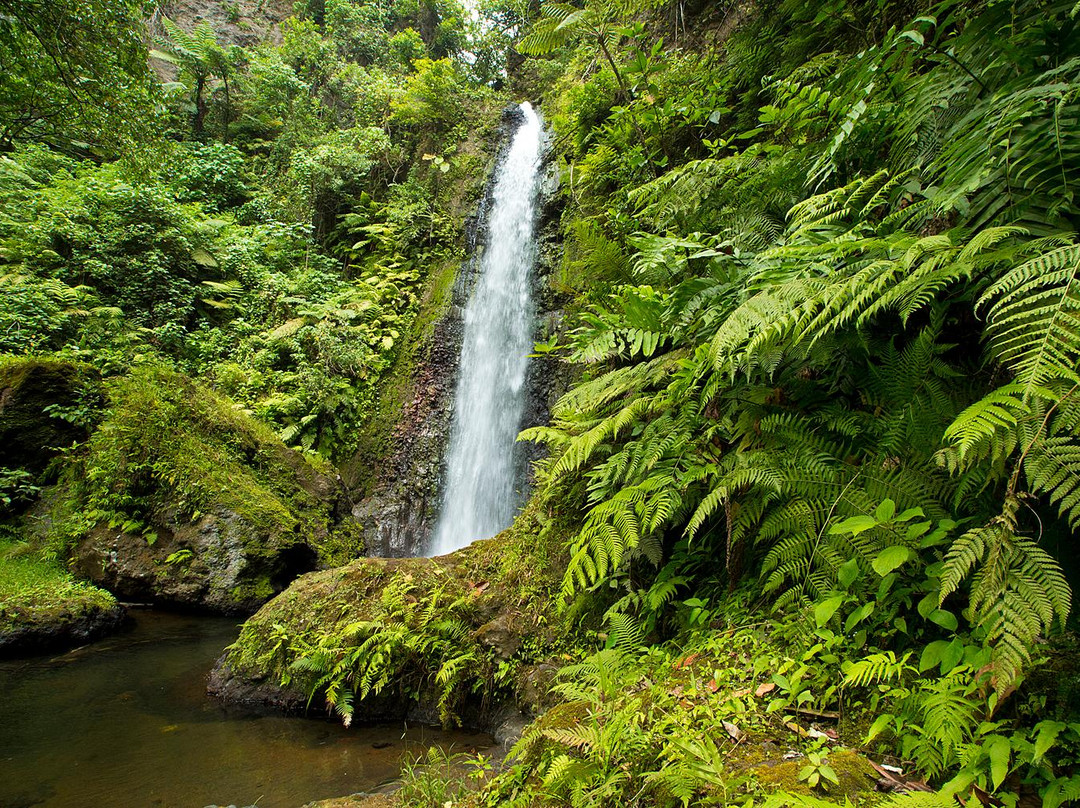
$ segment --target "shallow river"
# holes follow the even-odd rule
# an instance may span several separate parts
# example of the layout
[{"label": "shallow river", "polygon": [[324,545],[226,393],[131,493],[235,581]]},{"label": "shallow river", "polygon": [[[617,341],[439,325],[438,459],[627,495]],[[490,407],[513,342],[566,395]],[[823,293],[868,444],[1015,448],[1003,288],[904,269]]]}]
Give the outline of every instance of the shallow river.
[{"label": "shallow river", "polygon": [[204,694],[205,677],[224,647],[238,636],[237,620],[176,615],[147,610],[134,612],[134,627],[125,633],[71,653],[0,663],[0,807],[47,806],[51,808],[200,808],[209,804],[287,808],[298,808],[307,801],[368,790],[397,776],[402,757],[438,745],[464,752],[490,744],[488,736],[397,724],[345,729],[336,722],[228,711]]}]

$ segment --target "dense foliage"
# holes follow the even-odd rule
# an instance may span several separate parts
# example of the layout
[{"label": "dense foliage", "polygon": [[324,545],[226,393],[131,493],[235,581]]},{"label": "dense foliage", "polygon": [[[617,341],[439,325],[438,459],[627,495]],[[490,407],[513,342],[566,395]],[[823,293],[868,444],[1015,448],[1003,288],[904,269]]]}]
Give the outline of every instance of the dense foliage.
[{"label": "dense foliage", "polygon": [[[328,7],[325,28],[300,17],[282,23],[282,44],[243,48],[221,42],[206,21],[187,32],[165,17],[154,62],[176,77],[156,87],[145,74],[146,48],[136,54],[144,67],[125,84],[102,81],[128,105],[143,105],[129,117],[167,120],[163,138],[146,138],[117,161],[102,164],[63,155],[33,128],[14,131],[0,167],[0,231],[4,255],[1,351],[17,354],[50,352],[85,359],[111,373],[153,357],[204,379],[277,428],[287,443],[339,458],[352,449],[375,392],[416,310],[420,285],[433,269],[460,256],[457,228],[474,191],[492,115],[483,115],[492,91],[469,81],[465,64],[446,57],[462,48],[461,9],[406,7],[372,18],[374,6],[338,2]],[[65,13],[53,28],[61,41],[110,36],[111,15],[94,22]],[[124,52],[88,42],[65,51],[76,66],[101,72],[110,65],[82,64],[80,53],[101,60]],[[5,23],[36,30],[38,8],[34,5]],[[42,87],[47,77],[24,65],[18,79]],[[412,28],[414,13],[435,26],[425,39]],[[138,39],[138,27],[128,14],[125,37]],[[116,109],[112,101],[100,100],[94,108]]]},{"label": "dense foliage", "polygon": [[[16,2],[0,7],[0,84],[0,378],[4,392],[0,428],[11,441],[0,456],[0,535],[15,541],[19,556],[38,556],[55,565],[93,531],[113,530],[154,542],[211,514],[242,527],[245,564],[295,543],[318,549],[319,564],[340,563],[363,551],[361,530],[349,519],[338,472],[325,461],[350,459],[376,413],[376,398],[422,311],[424,290],[451,275],[463,252],[462,223],[480,192],[503,99],[463,51],[478,34],[457,3],[298,3],[292,15],[275,23],[272,9],[230,4],[198,21],[165,4]],[[186,547],[158,569],[197,578],[203,559]],[[503,64],[507,41],[477,43],[489,74]],[[259,585],[245,602],[259,602],[288,581]],[[63,380],[81,374],[95,381],[84,395]],[[245,36],[255,25],[266,37]]]},{"label": "dense foliage", "polygon": [[[551,424],[525,434],[550,446],[541,496],[552,506],[581,513],[562,594],[606,611],[613,634],[704,640],[710,633],[678,632],[671,609],[681,601],[714,611],[739,589],[794,622],[807,641],[801,674],[816,680],[782,712],[878,716],[857,744],[883,744],[932,781],[960,794],[1038,790],[1047,806],[1067,801],[1076,789],[1074,724],[1038,722],[1023,677],[1044,660],[1070,614],[1071,593],[1062,564],[1073,564],[1072,532],[1078,516],[1076,292],[1080,260],[1074,192],[1080,168],[1080,29],[1072,3],[823,4],[766,3],[726,9],[742,24],[720,23],[715,50],[668,45],[681,29],[647,6],[549,4],[521,46],[535,55],[577,43],[548,110],[565,164],[568,250],[563,276],[579,313],[561,346],[544,346],[583,367],[584,379],[558,403]],[[544,733],[558,748],[541,768],[545,793],[579,804],[623,803],[680,766],[672,752],[628,752],[627,764],[584,728],[574,737]],[[613,728],[641,709],[605,705],[590,712],[589,730],[624,745],[628,735]],[[655,730],[642,720],[640,743],[679,743],[684,731]],[[609,765],[599,791],[568,773]],[[702,799],[708,778],[701,774],[681,800]],[[706,763],[723,759],[701,749],[682,753]]]},{"label": "dense foliage", "polygon": [[62,474],[80,480],[69,535],[103,520],[153,535],[149,513],[166,491],[193,515],[235,478],[256,489],[254,518],[290,532],[300,521],[278,474],[284,444],[310,452],[314,469],[353,457],[432,286],[445,283],[461,256],[460,227],[478,192],[506,82],[541,96],[561,180],[561,334],[537,349],[574,367],[576,382],[554,407],[551,422],[521,436],[546,446],[528,519],[515,526],[513,553],[483,570],[515,584],[514,615],[533,618],[534,642],[501,658],[479,641],[481,578],[415,580],[361,564],[324,578],[335,617],[310,626],[308,601],[281,599],[282,621],[249,623],[231,659],[310,690],[349,722],[365,696],[431,694],[448,723],[471,692],[505,696],[526,666],[569,662],[552,693],[561,701],[528,730],[502,774],[479,762],[467,789],[414,771],[402,799],[494,805],[816,805],[864,797],[877,778],[865,755],[903,764],[899,808],[1037,800],[1049,808],[1080,799],[1080,692],[1070,620],[1080,502],[1080,212],[1080,5],[1052,0],[661,3],[648,0],[481,4],[479,21],[451,0],[298,2],[275,45],[227,42],[209,22],[182,25],[127,3],[0,2],[0,352],[94,369],[109,401],[70,402],[50,415],[87,432],[52,461],[0,468],[0,508],[15,514]]}]

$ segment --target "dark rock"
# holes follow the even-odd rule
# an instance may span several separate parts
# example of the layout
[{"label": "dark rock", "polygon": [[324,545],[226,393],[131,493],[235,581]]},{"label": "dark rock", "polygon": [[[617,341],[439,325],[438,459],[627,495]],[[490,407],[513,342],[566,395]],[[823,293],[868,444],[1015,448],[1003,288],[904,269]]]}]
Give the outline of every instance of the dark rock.
[{"label": "dark rock", "polygon": [[[88,423],[103,403],[99,374],[91,368],[62,361],[34,358],[10,360],[0,368],[0,444],[3,448],[2,465],[12,468],[23,468],[39,473],[60,450],[86,438]],[[58,417],[60,413],[67,414],[67,418]]]},{"label": "dark rock", "polygon": [[498,658],[508,660],[516,654],[522,645],[521,637],[513,631],[506,616],[501,614],[500,616],[486,623],[474,632],[474,638],[483,644],[493,649]]},{"label": "dark rock", "polygon": [[174,509],[160,516],[157,540],[151,545],[145,537],[99,524],[76,545],[75,571],[124,599],[203,609],[226,614],[250,614],[288,584],[296,575],[316,567],[316,553],[298,537],[266,536],[260,541],[251,541],[257,531],[237,513],[221,508],[190,522],[180,519]]},{"label": "dark rock", "polygon": [[512,706],[508,706],[491,718],[483,729],[491,734],[497,744],[507,750],[521,738],[525,730],[532,721],[532,715]]},{"label": "dark rock", "polygon": [[227,660],[227,652],[217,662],[207,679],[207,692],[228,704],[248,708],[254,708],[260,711],[270,709],[291,714],[302,713],[307,705],[307,695],[298,689],[281,685],[279,678],[242,676],[236,675]]},{"label": "dark rock", "polygon": [[352,515],[364,528],[364,543],[368,554],[380,557],[405,557],[422,553],[437,517],[441,463],[449,439],[453,390],[459,356],[461,323],[460,312],[453,311],[439,319],[434,325],[431,337],[418,350],[421,358],[414,372],[404,408],[397,419],[390,439],[391,451],[387,459],[380,464],[375,492],[354,506]]},{"label": "dark rock", "polygon": [[551,687],[555,682],[559,668],[557,664],[550,662],[543,662],[536,665],[528,666],[519,674],[517,686],[518,701],[520,708],[534,715],[539,714],[550,708],[556,702],[557,698],[551,691]]}]

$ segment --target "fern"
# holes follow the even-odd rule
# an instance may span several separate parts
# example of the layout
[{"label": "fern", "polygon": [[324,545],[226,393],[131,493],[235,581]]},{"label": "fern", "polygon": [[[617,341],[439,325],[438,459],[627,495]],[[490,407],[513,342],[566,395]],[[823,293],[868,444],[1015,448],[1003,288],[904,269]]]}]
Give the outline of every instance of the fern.
[{"label": "fern", "polygon": [[1080,326],[1080,244],[1067,244],[1043,253],[1015,267],[990,286],[978,303],[986,310],[990,346],[995,355],[1013,370],[1027,397],[1037,388],[1047,388],[1059,382],[1079,383],[1077,346]]},{"label": "fern", "polygon": [[1015,683],[1025,665],[1030,661],[1037,639],[1063,623],[1071,607],[1071,592],[1057,562],[1034,542],[1017,534],[1017,512],[1020,506],[1019,498],[1011,497],[1001,514],[982,527],[970,530],[955,541],[946,556],[940,591],[940,602],[957,590],[963,579],[972,576],[969,606],[974,620],[986,631],[988,643],[993,650],[995,687],[1000,691],[1006,691]]}]

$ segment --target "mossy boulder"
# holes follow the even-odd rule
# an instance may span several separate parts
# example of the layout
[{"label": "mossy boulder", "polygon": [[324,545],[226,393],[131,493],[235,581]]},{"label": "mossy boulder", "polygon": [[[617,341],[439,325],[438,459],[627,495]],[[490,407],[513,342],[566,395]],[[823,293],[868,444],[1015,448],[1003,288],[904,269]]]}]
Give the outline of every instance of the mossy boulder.
[{"label": "mossy boulder", "polygon": [[358,794],[354,795],[334,798],[307,803],[303,808],[393,808],[401,803],[393,794]]},{"label": "mossy boulder", "polygon": [[287,448],[275,434],[226,399],[179,373],[160,367],[142,367],[108,385],[109,406],[103,420],[67,471],[50,512],[53,545],[71,548],[78,572],[123,598],[234,613],[250,613],[303,572],[357,555],[362,549],[349,517],[343,489],[330,467]]},{"label": "mossy boulder", "polygon": [[798,777],[809,761],[801,756],[792,759],[783,749],[771,741],[761,741],[749,745],[733,762],[733,772],[740,774],[751,774],[758,785],[767,791],[783,791],[794,794],[816,795],[823,791],[832,799],[848,798],[854,801],[876,793],[877,787],[877,774],[868,759],[854,750],[842,748],[828,749],[824,760],[837,776],[838,783],[824,782],[815,789]]},{"label": "mossy boulder", "polygon": [[151,546],[143,534],[128,532],[101,524],[90,530],[76,545],[75,571],[130,601],[151,602],[200,608],[222,613],[249,614],[283,589],[296,575],[317,565],[317,551],[300,537],[254,533],[253,526],[234,510],[218,508],[191,521],[180,516],[176,509],[156,513],[151,524],[158,537]]},{"label": "mossy boulder", "polygon": [[[536,517],[528,512],[508,532],[437,558],[361,558],[342,567],[304,575],[247,621],[238,640],[220,660],[210,679],[210,692],[230,701],[302,709],[309,703],[321,708],[326,692],[338,686],[364,693],[365,681],[375,683],[366,698],[357,698],[348,714],[349,720],[378,720],[403,717],[467,724],[508,736],[521,729],[517,708],[530,706],[517,698],[520,683],[559,647],[565,635],[561,623],[551,619],[553,598],[565,564],[560,542],[539,535]],[[341,692],[329,693],[340,709]]]},{"label": "mossy boulder", "polygon": [[26,547],[0,545],[0,658],[41,652],[78,645],[98,638],[120,627],[124,619],[124,611],[111,594],[87,583],[78,581],[54,563],[47,562],[28,552],[22,552]]},{"label": "mossy boulder", "polygon": [[38,357],[5,357],[0,362],[0,445],[3,449],[2,465],[8,468],[21,468],[38,474],[59,451],[77,441],[85,440],[90,426],[103,402],[100,375],[90,367],[70,362]]}]

